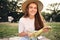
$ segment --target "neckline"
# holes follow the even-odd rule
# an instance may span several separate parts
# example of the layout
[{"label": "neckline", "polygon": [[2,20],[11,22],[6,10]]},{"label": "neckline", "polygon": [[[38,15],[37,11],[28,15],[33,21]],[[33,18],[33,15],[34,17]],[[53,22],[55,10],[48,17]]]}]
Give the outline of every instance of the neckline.
[{"label": "neckline", "polygon": [[31,19],[28,17],[29,20],[35,20],[35,18]]}]

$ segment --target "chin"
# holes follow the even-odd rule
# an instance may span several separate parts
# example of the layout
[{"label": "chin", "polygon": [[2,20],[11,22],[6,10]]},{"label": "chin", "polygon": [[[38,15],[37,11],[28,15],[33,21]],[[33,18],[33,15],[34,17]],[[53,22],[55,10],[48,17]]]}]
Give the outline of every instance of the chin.
[{"label": "chin", "polygon": [[31,14],[33,16],[36,14]]}]

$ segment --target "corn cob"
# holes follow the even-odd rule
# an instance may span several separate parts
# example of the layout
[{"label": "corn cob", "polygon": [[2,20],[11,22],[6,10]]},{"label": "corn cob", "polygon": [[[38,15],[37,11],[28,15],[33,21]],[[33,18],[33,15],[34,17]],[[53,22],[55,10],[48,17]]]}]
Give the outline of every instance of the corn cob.
[{"label": "corn cob", "polygon": [[43,29],[40,29],[39,31],[32,33],[33,35],[29,38],[38,37],[40,34],[41,36],[41,34],[43,31]]}]

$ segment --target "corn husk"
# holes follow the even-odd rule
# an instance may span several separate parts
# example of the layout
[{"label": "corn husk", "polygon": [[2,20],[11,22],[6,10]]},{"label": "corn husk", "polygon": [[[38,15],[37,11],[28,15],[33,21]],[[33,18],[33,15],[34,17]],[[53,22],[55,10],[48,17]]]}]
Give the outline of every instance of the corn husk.
[{"label": "corn husk", "polygon": [[31,34],[33,34],[30,38],[36,37],[40,36],[43,31],[43,29],[40,29],[40,30],[33,33]]}]

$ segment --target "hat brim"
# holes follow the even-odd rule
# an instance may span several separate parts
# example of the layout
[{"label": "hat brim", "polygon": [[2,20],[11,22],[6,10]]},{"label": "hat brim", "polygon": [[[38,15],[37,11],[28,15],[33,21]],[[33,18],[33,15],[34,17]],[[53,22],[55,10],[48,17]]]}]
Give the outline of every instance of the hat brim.
[{"label": "hat brim", "polygon": [[38,6],[39,11],[41,11],[43,9],[43,5],[41,1],[29,0],[31,1],[25,1],[22,5],[22,11],[25,12],[26,6],[30,3],[35,2]]}]

